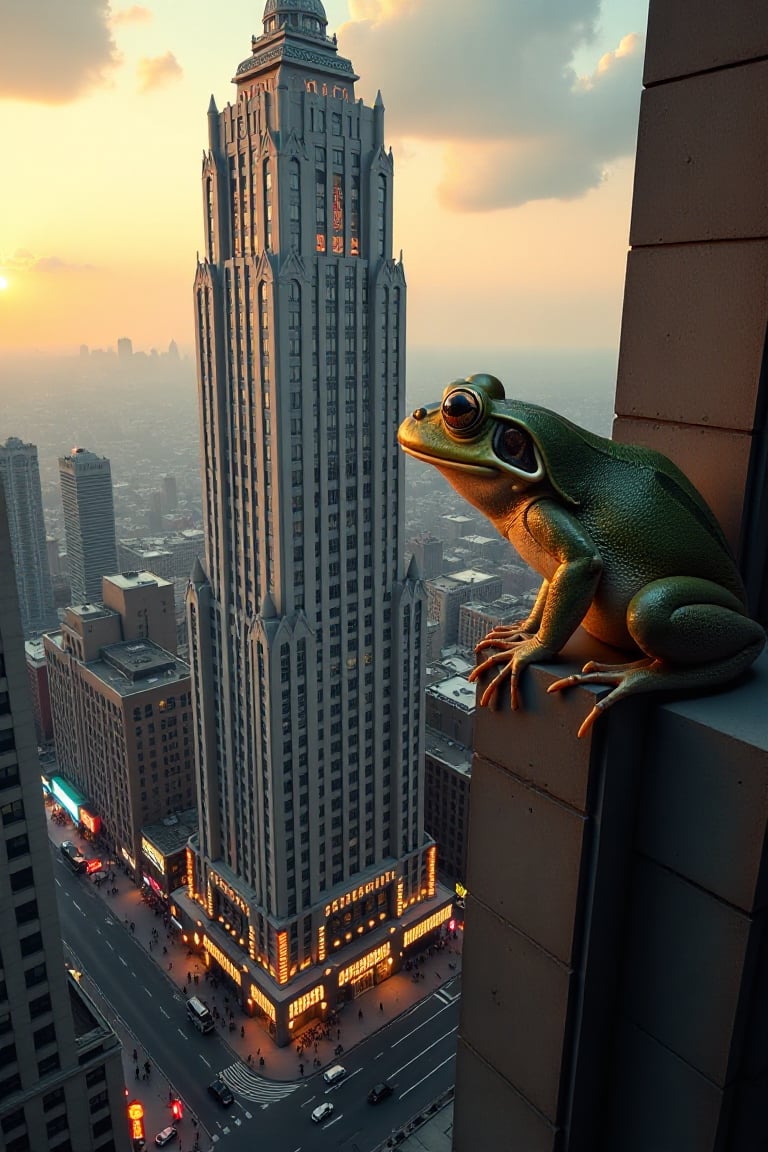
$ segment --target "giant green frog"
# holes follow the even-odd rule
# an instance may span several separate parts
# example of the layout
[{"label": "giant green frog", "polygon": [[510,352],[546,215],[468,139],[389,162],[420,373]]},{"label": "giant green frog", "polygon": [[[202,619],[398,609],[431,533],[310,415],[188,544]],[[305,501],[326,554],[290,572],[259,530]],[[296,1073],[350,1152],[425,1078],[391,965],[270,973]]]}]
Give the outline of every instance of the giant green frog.
[{"label": "giant green frog", "polygon": [[417,409],[399,428],[398,439],[405,452],[436,467],[462,496],[485,515],[544,579],[529,617],[518,624],[494,628],[475,650],[497,649],[473,670],[470,680],[494,670],[479,703],[494,706],[500,686],[509,679],[512,709],[519,705],[518,680],[526,665],[555,656],[579,625],[599,641],[634,654],[632,662],[612,665],[589,662],[582,671],[553,682],[550,692],[585,683],[613,686],[583,721],[578,734],[583,737],[600,714],[630,693],[705,688],[730,681],[751,665],[765,644],[765,630],[746,614],[743,583],[720,527],[704,499],[674,464],[658,452],[598,437],[544,407],[506,398],[497,378],[483,374],[449,384],[439,404]]}]

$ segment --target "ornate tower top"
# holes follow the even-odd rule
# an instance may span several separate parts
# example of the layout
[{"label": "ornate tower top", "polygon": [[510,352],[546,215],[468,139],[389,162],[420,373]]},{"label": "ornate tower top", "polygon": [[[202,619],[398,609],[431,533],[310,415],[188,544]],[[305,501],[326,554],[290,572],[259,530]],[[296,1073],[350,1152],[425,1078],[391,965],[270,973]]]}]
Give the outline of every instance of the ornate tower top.
[{"label": "ornate tower top", "polygon": [[322,0],[267,0],[263,17],[264,33],[268,35],[284,27],[289,30],[312,35],[324,36],[327,20]]},{"label": "ornate tower top", "polygon": [[234,81],[239,84],[244,80],[249,81],[264,70],[272,70],[283,63],[313,68],[332,75],[342,75],[345,80],[356,80],[350,61],[338,56],[336,36],[329,38],[326,33],[328,22],[322,0],[266,0],[263,17],[263,34],[251,38],[251,57],[239,64]]}]

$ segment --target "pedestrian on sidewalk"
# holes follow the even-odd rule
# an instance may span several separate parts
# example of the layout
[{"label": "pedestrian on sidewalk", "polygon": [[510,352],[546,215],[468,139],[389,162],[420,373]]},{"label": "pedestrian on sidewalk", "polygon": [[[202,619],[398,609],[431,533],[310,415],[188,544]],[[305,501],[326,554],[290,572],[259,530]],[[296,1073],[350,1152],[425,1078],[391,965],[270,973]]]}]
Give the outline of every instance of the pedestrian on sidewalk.
[{"label": "pedestrian on sidewalk", "polygon": [[382,1012],[383,1014],[384,1010],[383,1002],[380,1002],[379,1005],[379,1010],[381,1014]]}]

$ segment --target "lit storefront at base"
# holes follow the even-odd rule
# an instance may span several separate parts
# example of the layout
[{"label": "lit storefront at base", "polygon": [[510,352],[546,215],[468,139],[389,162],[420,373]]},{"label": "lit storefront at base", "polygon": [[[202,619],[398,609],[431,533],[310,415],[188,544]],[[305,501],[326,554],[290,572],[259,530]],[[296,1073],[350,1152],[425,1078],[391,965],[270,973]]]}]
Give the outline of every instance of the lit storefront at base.
[{"label": "lit storefront at base", "polygon": [[323,1019],[400,970],[409,958],[445,930],[452,913],[452,893],[439,887],[435,879],[432,898],[425,895],[433,887],[433,861],[426,852],[420,900],[403,901],[403,879],[395,869],[387,869],[327,900],[313,912],[313,961],[300,967],[292,957],[289,932],[276,930],[272,954],[260,954],[257,922],[246,901],[225,877],[210,871],[207,885],[187,874],[186,886],[175,891],[170,912],[183,924],[183,938],[193,950],[201,952],[208,971],[215,972],[248,1014],[261,1019],[266,1030],[279,1045],[285,1045],[311,1021]]}]

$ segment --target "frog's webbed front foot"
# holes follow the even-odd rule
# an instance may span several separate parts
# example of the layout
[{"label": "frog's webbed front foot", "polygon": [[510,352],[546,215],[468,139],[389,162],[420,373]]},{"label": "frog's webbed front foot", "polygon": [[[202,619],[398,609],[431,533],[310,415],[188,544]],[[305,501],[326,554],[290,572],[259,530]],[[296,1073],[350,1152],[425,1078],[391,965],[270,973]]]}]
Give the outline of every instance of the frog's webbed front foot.
[{"label": "frog's webbed front foot", "polygon": [[535,631],[529,627],[527,621],[522,621],[509,625],[497,625],[480,641],[476,644],[474,650],[476,655],[489,648],[510,648],[518,644],[529,640],[535,635]]},{"label": "frog's webbed front foot", "polygon": [[527,665],[537,659],[546,659],[552,655],[552,650],[541,643],[535,635],[510,628],[509,633],[514,632],[514,638],[502,639],[492,633],[477,645],[475,651],[479,652],[488,647],[494,647],[500,649],[475,667],[470,673],[468,678],[472,683],[479,679],[484,673],[501,666],[484,690],[480,698],[480,706],[496,707],[498,690],[507,678],[510,683],[510,700],[512,709],[517,710],[520,702],[518,688],[520,674]]}]

